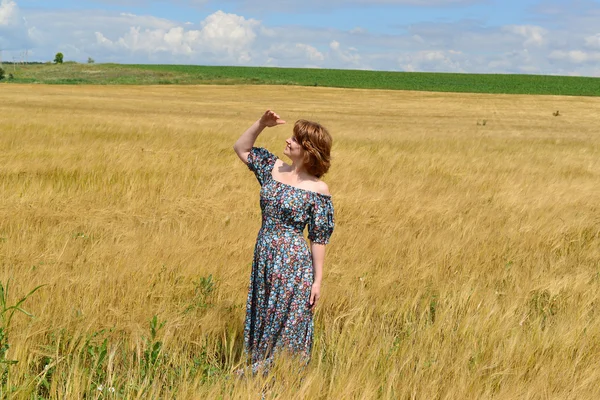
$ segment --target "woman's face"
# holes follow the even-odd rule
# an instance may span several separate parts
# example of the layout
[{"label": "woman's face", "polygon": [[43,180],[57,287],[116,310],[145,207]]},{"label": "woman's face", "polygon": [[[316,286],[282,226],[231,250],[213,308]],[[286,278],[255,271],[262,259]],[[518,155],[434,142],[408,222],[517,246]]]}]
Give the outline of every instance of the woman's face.
[{"label": "woman's face", "polygon": [[284,154],[289,157],[293,160],[302,159],[304,156],[304,148],[297,142],[295,137],[293,136],[286,140],[286,146],[284,150]]}]

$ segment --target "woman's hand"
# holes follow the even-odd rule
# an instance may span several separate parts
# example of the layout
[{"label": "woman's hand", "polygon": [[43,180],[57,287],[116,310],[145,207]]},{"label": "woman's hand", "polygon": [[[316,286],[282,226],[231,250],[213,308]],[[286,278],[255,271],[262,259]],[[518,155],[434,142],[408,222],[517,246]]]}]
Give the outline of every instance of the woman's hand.
[{"label": "woman's hand", "polygon": [[261,126],[266,127],[272,127],[286,123],[286,121],[282,120],[279,115],[274,112],[270,110],[267,110],[264,115],[260,118],[259,123]]},{"label": "woman's hand", "polygon": [[314,282],[311,288],[310,301],[311,310],[314,310],[319,300],[320,296],[321,285],[322,284]]},{"label": "woman's hand", "polygon": [[276,113],[268,109],[261,118],[252,124],[253,125],[243,133],[233,146],[234,150],[242,162],[247,163],[249,153],[254,145],[255,142],[260,133],[267,127],[271,127],[287,123],[279,117]]}]

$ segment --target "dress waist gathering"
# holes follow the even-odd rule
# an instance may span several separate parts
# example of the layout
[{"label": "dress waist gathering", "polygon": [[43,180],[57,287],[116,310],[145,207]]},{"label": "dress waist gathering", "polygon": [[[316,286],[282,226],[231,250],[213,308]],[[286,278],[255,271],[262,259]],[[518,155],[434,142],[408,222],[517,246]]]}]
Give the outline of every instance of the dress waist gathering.
[{"label": "dress waist gathering", "polygon": [[268,235],[275,234],[275,235],[282,234],[298,236],[303,237],[303,227],[294,226],[284,222],[278,219],[270,218],[263,218],[260,233]]}]

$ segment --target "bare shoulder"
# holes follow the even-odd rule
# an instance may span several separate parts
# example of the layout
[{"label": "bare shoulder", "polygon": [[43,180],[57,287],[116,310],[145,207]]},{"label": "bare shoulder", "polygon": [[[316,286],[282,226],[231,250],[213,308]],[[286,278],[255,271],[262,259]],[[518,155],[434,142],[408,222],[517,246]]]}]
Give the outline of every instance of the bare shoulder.
[{"label": "bare shoulder", "polygon": [[318,180],[315,184],[314,190],[319,193],[322,194],[327,195],[331,195],[328,186],[324,181]]}]

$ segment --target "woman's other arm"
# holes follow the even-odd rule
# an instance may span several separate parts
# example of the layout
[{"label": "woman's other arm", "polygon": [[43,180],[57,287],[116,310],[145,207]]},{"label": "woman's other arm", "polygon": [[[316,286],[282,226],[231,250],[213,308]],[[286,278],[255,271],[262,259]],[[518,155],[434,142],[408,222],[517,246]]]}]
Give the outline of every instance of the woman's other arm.
[{"label": "woman's other arm", "polygon": [[320,297],[324,261],[325,257],[325,245],[311,242],[311,249],[313,265],[313,271],[314,275],[312,289],[311,287],[310,304],[312,309],[314,309],[318,302]]},{"label": "woman's other arm", "polygon": [[259,134],[263,131],[265,127],[271,127],[286,123],[276,114],[276,113],[268,109],[263,116],[244,132],[236,142],[233,147],[234,150],[240,159],[245,163],[247,163],[248,155],[252,148]]}]

